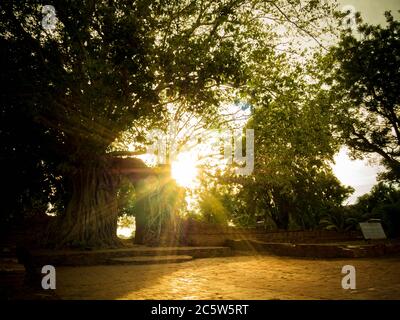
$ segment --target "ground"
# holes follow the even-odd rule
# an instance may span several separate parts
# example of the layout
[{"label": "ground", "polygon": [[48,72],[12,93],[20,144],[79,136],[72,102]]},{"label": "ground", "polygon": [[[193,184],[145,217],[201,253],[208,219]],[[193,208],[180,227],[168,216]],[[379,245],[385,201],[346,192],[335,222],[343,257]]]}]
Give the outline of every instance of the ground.
[{"label": "ground", "polygon": [[[341,259],[323,260],[303,259],[272,256],[236,256],[232,257],[197,259],[188,262],[159,265],[108,266],[72,267],[57,267],[57,285],[56,294],[62,299],[396,299],[400,299],[400,257],[365,259]],[[344,290],[341,286],[342,277],[341,270],[344,265],[353,265],[356,269],[356,290]]]}]

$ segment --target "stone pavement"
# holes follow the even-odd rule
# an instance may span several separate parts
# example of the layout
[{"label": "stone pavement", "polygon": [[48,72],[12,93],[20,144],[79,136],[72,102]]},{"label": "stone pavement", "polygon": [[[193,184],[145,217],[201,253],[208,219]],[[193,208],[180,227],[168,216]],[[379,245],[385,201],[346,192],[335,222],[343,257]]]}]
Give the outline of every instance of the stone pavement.
[{"label": "stone pavement", "polygon": [[[400,257],[365,259],[330,259],[323,260],[303,259],[273,256],[236,256],[232,257],[197,259],[188,262],[159,265],[57,267],[57,287],[56,294],[62,299],[253,299],[400,299]],[[342,275],[341,270],[344,265],[353,265],[356,269],[357,290],[344,290],[341,286]]]}]

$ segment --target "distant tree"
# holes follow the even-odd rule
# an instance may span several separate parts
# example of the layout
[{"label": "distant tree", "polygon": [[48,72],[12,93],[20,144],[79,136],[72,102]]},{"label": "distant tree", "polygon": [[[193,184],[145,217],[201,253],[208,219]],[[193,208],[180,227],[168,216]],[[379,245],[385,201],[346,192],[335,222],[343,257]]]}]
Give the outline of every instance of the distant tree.
[{"label": "distant tree", "polygon": [[359,212],[350,207],[343,207],[341,208],[333,208],[333,210],[328,211],[323,214],[319,223],[321,228],[328,230],[334,230],[340,232],[344,232],[354,230],[359,230],[359,223],[364,221],[362,217]]},{"label": "distant tree", "polygon": [[392,238],[400,236],[400,189],[398,184],[382,182],[380,182],[372,188],[370,192],[358,198],[356,203],[350,208],[360,216],[360,221],[365,221],[372,218],[377,218],[382,220],[388,236]]},{"label": "distant tree", "polygon": [[248,176],[236,176],[229,167],[225,173],[216,174],[215,186],[205,179],[203,190],[207,196],[202,195],[203,213],[209,215],[213,208],[217,216],[227,216],[224,220],[231,220],[239,224],[247,225],[262,221],[279,229],[287,229],[291,227],[306,229],[318,228],[322,217],[330,211],[339,209],[352,190],[341,185],[333,173],[330,164],[339,146],[331,131],[329,111],[319,99],[319,87],[306,80],[307,71],[298,64],[289,63],[285,57],[276,57],[275,61],[277,77],[272,88],[268,86],[268,68],[260,68],[254,72],[250,91],[251,95],[250,102],[254,111],[246,127],[254,129],[255,135],[254,147],[255,153],[255,165],[253,173]]}]

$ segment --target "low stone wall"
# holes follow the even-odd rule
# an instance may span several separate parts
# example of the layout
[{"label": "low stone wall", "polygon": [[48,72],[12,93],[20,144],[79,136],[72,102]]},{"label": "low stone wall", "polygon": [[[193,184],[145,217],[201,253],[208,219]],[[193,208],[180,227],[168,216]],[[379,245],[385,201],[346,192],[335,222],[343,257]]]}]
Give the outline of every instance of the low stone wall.
[{"label": "low stone wall", "polygon": [[266,232],[265,230],[256,228],[236,228],[204,223],[192,220],[187,220],[182,224],[179,239],[180,245],[197,246],[225,246],[228,240],[254,240],[272,243],[320,243],[337,242],[359,240],[363,238],[360,232],[352,232],[340,233],[336,231],[321,230],[311,231],[286,231]]},{"label": "low stone wall", "polygon": [[261,254],[272,254],[280,256],[302,257],[317,258],[367,258],[378,257],[386,255],[398,255],[400,252],[400,243],[391,243],[387,242],[377,243],[364,243],[349,245],[345,243],[328,244],[318,243],[309,244],[277,243],[268,243],[251,240],[228,240],[227,245],[235,251],[242,253],[245,252]]}]

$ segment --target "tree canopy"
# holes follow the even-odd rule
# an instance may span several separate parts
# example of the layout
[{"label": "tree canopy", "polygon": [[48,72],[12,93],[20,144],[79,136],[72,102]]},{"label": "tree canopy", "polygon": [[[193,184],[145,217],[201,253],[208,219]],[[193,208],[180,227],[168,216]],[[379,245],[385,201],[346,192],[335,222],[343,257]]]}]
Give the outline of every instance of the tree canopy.
[{"label": "tree canopy", "polygon": [[[183,120],[189,113],[200,117],[209,125],[221,106],[230,103],[246,103],[254,110],[248,126],[256,130],[256,165],[254,173],[246,178],[228,177],[242,192],[238,198],[248,203],[246,209],[255,218],[259,212],[273,219],[279,228],[287,228],[291,218],[304,228],[311,228],[313,218],[318,220],[322,212],[339,205],[348,192],[332,175],[329,164],[338,146],[331,131],[331,121],[326,102],[334,100],[320,93],[321,89],[303,76],[309,73],[301,63],[305,56],[303,47],[307,41],[322,47],[320,36],[331,28],[327,21],[334,18],[335,5],[328,1],[300,0],[261,1],[257,0],[191,1],[140,0],[132,1],[86,1],[81,3],[67,0],[53,1],[56,17],[54,30],[42,28],[44,1],[2,2],[0,12],[1,95],[0,106],[1,164],[7,169],[7,213],[1,217],[5,220],[36,207],[43,212],[50,201],[57,215],[56,242],[60,245],[79,243],[91,245],[115,245],[121,179],[112,173],[116,153],[112,153],[114,144],[133,128],[142,128],[133,135],[134,143],[143,143],[145,132],[164,125],[171,115],[168,106],[174,105]],[[384,84],[384,80],[393,75],[388,67],[379,92],[383,105],[390,105],[396,114],[397,103],[394,85]],[[396,50],[397,23],[391,20],[392,34],[376,29]],[[391,148],[389,137],[379,141],[379,148]],[[386,154],[396,162],[397,149],[391,154],[385,149]],[[350,44],[356,41],[349,38],[341,44]],[[392,114],[389,123],[398,121]],[[294,55],[300,59],[298,63],[292,61]],[[346,102],[356,98],[350,94]],[[341,57],[338,49],[334,56]],[[348,78],[346,73],[337,76]]]},{"label": "tree canopy", "polygon": [[398,85],[400,78],[400,21],[395,21],[391,13],[386,13],[387,26],[376,26],[365,24],[359,21],[357,33],[352,33],[350,29],[343,32],[339,44],[323,59],[325,66],[321,69],[325,74],[325,84],[330,88],[326,92],[331,97],[326,100],[331,104],[331,112],[336,115],[331,119],[336,131],[353,152],[354,156],[362,156],[368,154],[377,156],[388,170],[382,177],[391,180],[400,180],[400,94]]},{"label": "tree canopy", "polygon": [[[206,180],[204,193],[208,196],[202,196],[202,209],[210,218],[214,209],[217,220],[219,215],[238,224],[253,225],[258,221],[264,221],[266,227],[285,229],[292,227],[306,229],[317,228],[322,217],[331,211],[340,208],[352,189],[343,187],[333,174],[330,164],[339,146],[331,130],[329,109],[319,100],[319,86],[308,82],[303,75],[308,73],[299,65],[288,65],[286,59],[281,58],[274,62],[278,70],[284,70],[284,75],[277,76],[274,84],[279,90],[262,91],[267,87],[268,76],[266,73],[270,70],[261,68],[253,74],[253,84],[251,88],[253,113],[246,126],[255,130],[255,167],[252,175],[239,177],[228,170],[226,174],[217,175],[216,185],[210,185]],[[221,206],[227,208],[222,211]]]}]

